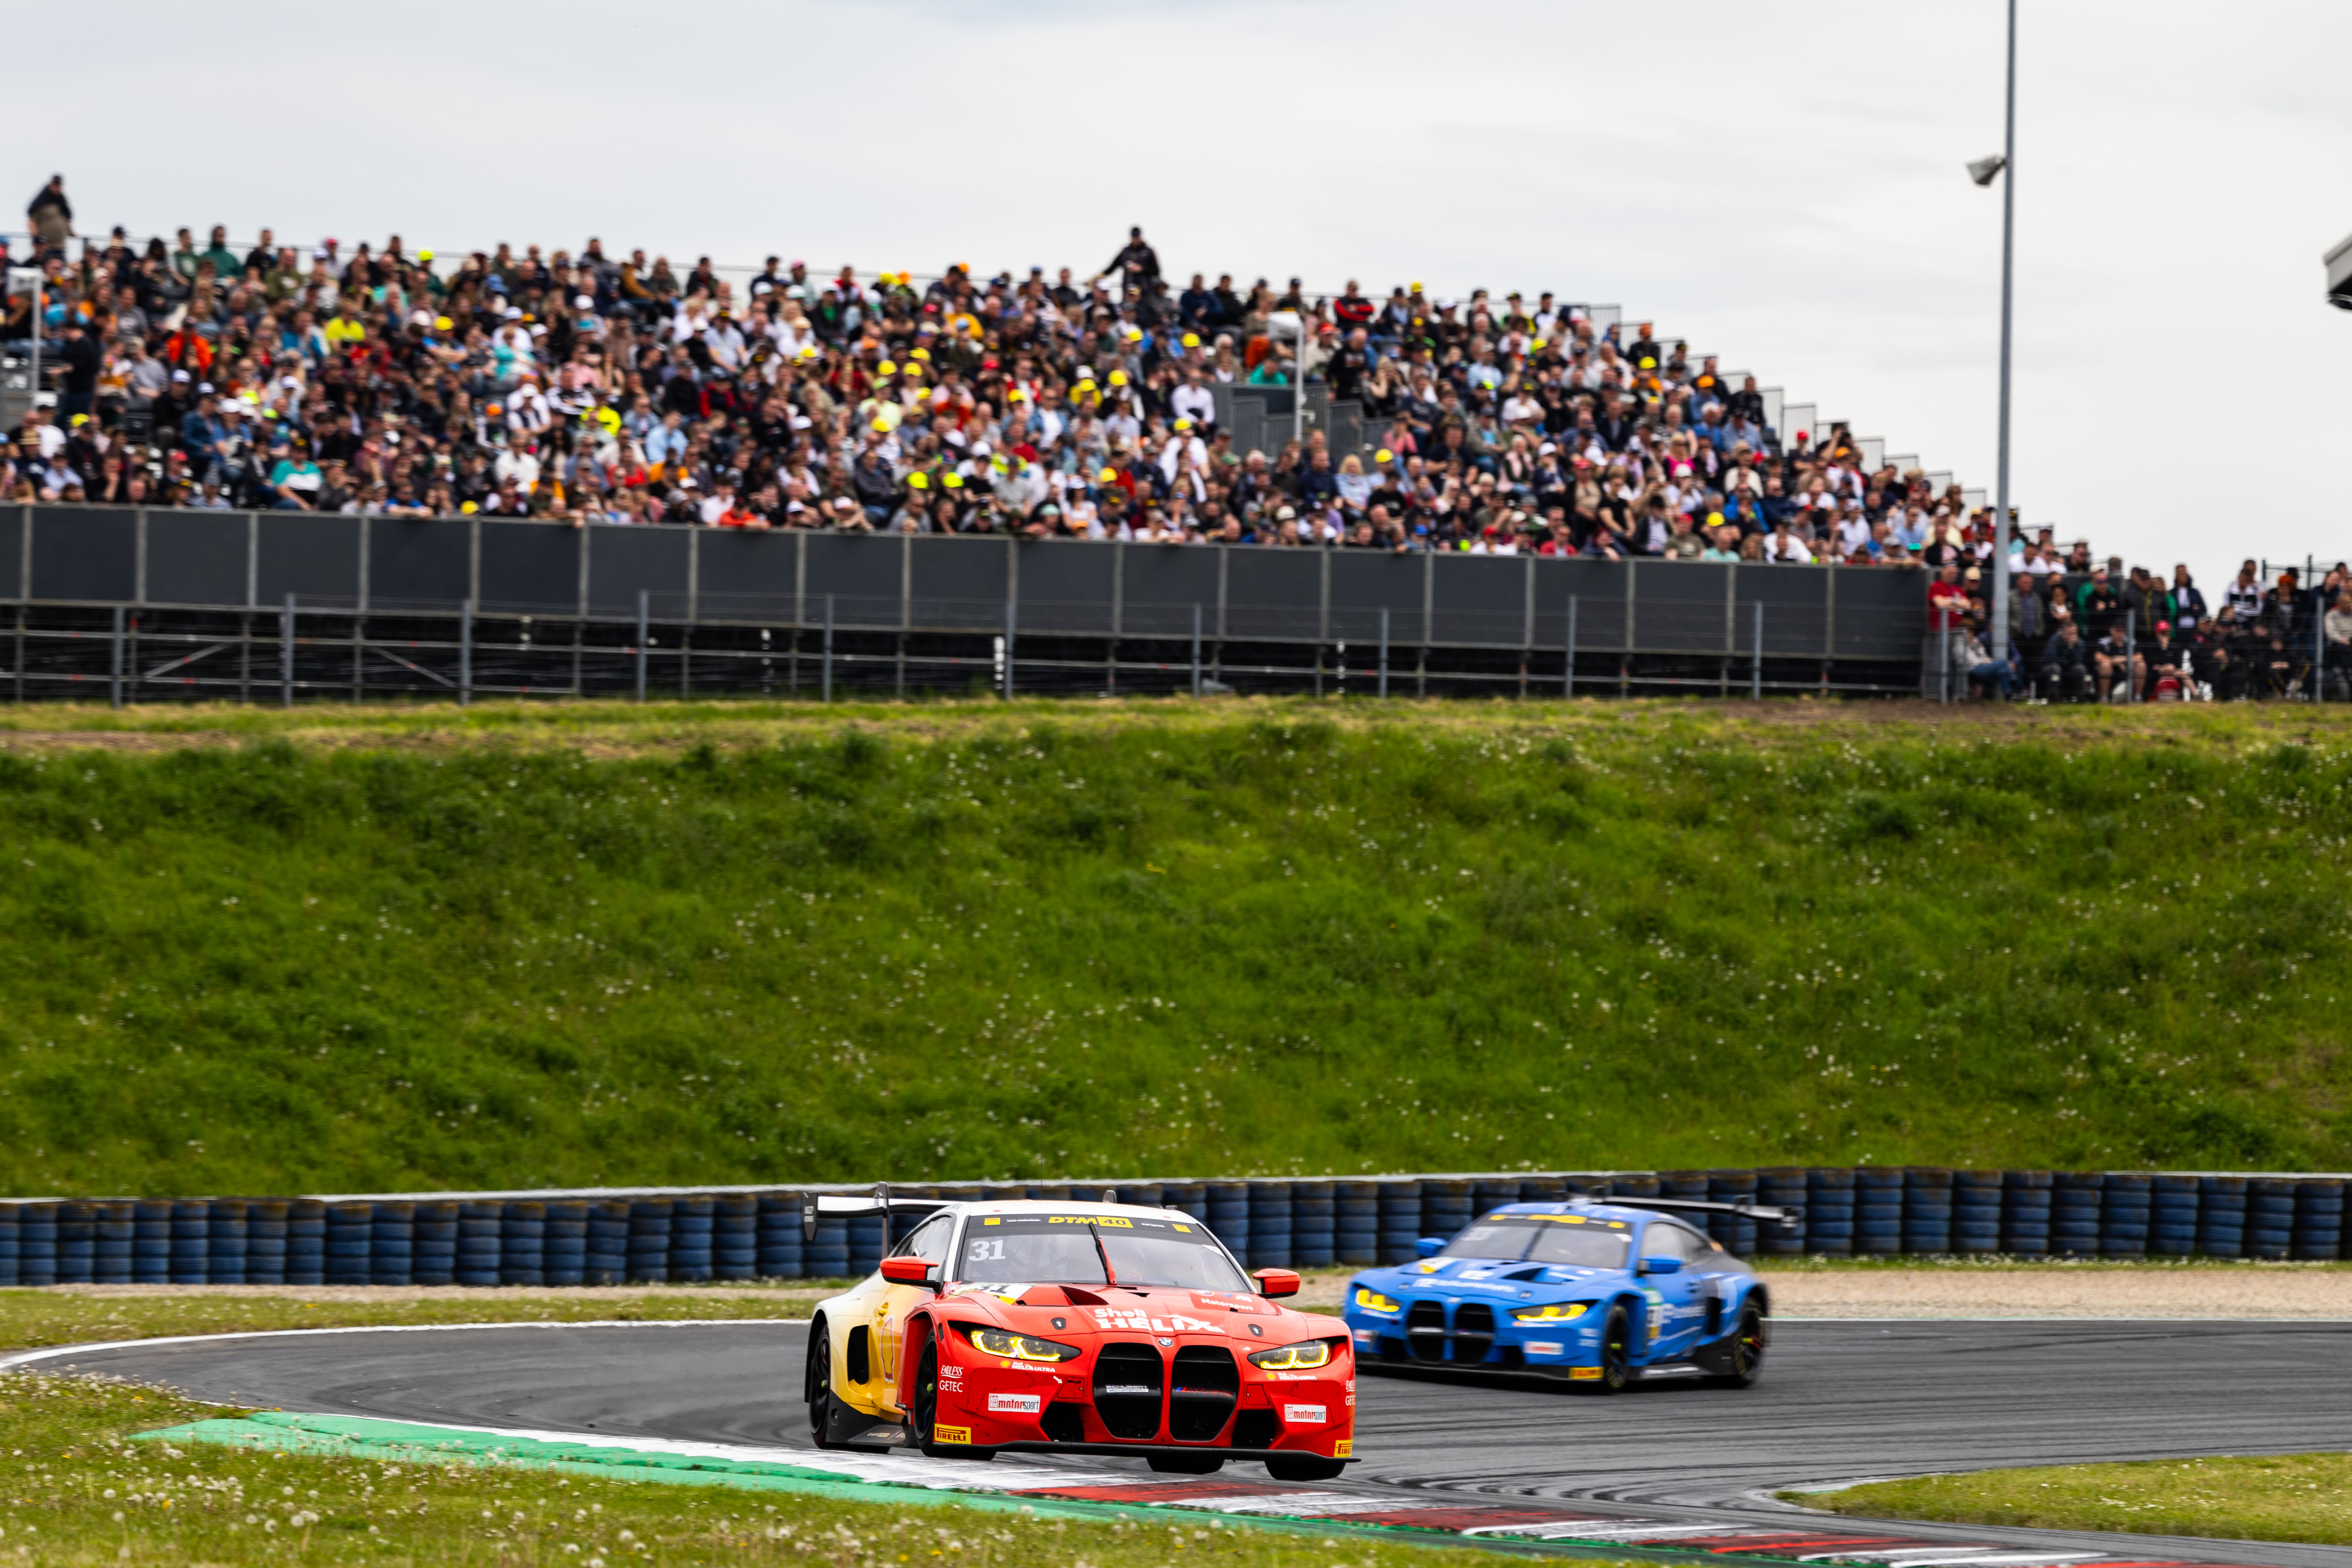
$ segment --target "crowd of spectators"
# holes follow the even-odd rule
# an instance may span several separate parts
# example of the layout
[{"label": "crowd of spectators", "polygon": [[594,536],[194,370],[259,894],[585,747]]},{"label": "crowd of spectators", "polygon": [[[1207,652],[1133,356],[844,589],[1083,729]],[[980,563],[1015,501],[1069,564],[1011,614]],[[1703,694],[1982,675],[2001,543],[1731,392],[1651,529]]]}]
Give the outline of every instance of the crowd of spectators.
[{"label": "crowd of spectators", "polygon": [[[1433,298],[1419,283],[1324,297],[1194,272],[1179,286],[1139,229],[1099,272],[833,274],[773,257],[747,282],[639,251],[508,247],[453,258],[385,243],[231,246],[224,227],[147,240],[78,238],[61,178],[35,195],[17,266],[37,268],[38,289],[10,293],[0,347],[19,356],[37,346],[56,396],[8,432],[0,491],[8,500],[422,515],[471,513],[614,524],[1013,534],[1029,537],[1902,567],[1933,573],[1937,617],[1976,680],[2088,697],[2189,675],[2217,691],[2268,692],[2315,600],[2303,589],[2264,588],[2284,605],[2206,614],[2184,572],[2172,588],[2037,542],[2019,552],[2005,658],[1995,659],[1982,575],[1992,567],[1991,514],[1920,471],[1870,465],[1846,427],[1776,433],[1753,377],[1738,385],[1647,324],[1603,324],[1550,294]],[[1267,450],[1239,450],[1219,419],[1219,386],[1294,387],[1302,376],[1360,412],[1365,448],[1334,451],[1320,426]],[[2140,605],[2129,650],[2106,606]]]}]

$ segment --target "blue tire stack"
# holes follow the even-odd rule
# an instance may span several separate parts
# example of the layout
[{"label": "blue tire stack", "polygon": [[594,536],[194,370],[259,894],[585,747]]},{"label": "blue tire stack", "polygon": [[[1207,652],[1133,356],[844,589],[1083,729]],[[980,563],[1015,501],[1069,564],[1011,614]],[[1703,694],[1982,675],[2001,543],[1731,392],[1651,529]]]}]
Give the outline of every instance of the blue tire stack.
[{"label": "blue tire stack", "polygon": [[1182,1212],[1205,1226],[1208,1222],[1206,1184],[1197,1183],[1167,1184],[1163,1188],[1162,1202],[1164,1206]]},{"label": "blue tire stack", "polygon": [[2200,1184],[2195,1176],[2158,1174],[2151,1179],[2151,1202],[2148,1254],[2162,1257],[2188,1257],[2197,1251]]},{"label": "blue tire stack", "polygon": [[1664,1195],[1664,1184],[1658,1175],[1645,1173],[1613,1175],[1607,1184],[1608,1195],[1631,1201]]},{"label": "blue tire stack", "polygon": [[589,1205],[584,1200],[551,1200],[546,1204],[541,1258],[541,1278],[547,1286],[580,1286],[586,1282],[587,1234]]},{"label": "blue tire stack", "polygon": [[34,1202],[17,1205],[17,1235],[19,1283],[28,1286],[46,1286],[57,1283],[58,1216],[56,1203]]},{"label": "blue tire stack", "polygon": [[1951,1236],[1951,1251],[1965,1255],[1994,1255],[2001,1250],[2002,1173],[1995,1170],[1959,1170],[1953,1172]]},{"label": "blue tire stack", "polygon": [[371,1204],[369,1283],[383,1286],[404,1286],[415,1283],[415,1269],[416,1205],[412,1202],[394,1200]]},{"label": "blue tire stack", "polygon": [[[669,1278],[674,1281],[709,1281],[715,1277],[715,1199],[707,1195],[688,1195],[675,1199],[673,1208]],[[871,1221],[878,1242],[887,1247],[893,1223],[904,1216],[876,1215]],[[880,1252],[875,1256],[875,1267],[878,1267]]]},{"label": "blue tire stack", "polygon": [[2151,1226],[2152,1190],[2149,1177],[2144,1173],[2112,1173],[2107,1175],[2104,1191],[2101,1234],[2103,1256],[2113,1258],[2143,1259],[2147,1255]]},{"label": "blue tire stack", "polygon": [[326,1215],[325,1279],[329,1285],[364,1285],[369,1283],[373,1243],[373,1205],[362,1201],[329,1204]]},{"label": "blue tire stack", "polygon": [[1927,1256],[1940,1256],[1949,1253],[1952,1219],[1952,1171],[1940,1167],[1910,1167],[1904,1172],[1904,1246],[1906,1252]]},{"label": "blue tire stack", "polygon": [[803,1246],[801,1194],[795,1192],[766,1192],[756,1195],[755,1262],[758,1277],[771,1279],[790,1279],[802,1277],[806,1271]]},{"label": "blue tire stack", "polygon": [[257,1285],[284,1285],[287,1281],[288,1228],[290,1203],[281,1199],[254,1200],[247,1205],[246,1282]]},{"label": "blue tire stack", "polygon": [[1412,1180],[1389,1180],[1374,1183],[1378,1195],[1378,1261],[1385,1266],[1411,1262],[1415,1257],[1419,1237],[1427,1234],[1423,1218],[1423,1183]]},{"label": "blue tire stack", "polygon": [[1250,1244],[1248,1261],[1251,1268],[1289,1268],[1293,1246],[1292,1195],[1290,1183],[1255,1179],[1248,1184],[1250,1213]]},{"label": "blue tire stack", "polygon": [[213,1284],[242,1284],[247,1282],[248,1237],[248,1204],[242,1200],[217,1199],[210,1201],[207,1220],[207,1281]]},{"label": "blue tire stack", "polygon": [[1297,1268],[1328,1267],[1337,1261],[1337,1184],[1327,1180],[1293,1183],[1291,1267]]},{"label": "blue tire stack", "polygon": [[96,1227],[94,1276],[98,1283],[130,1283],[132,1279],[132,1255],[136,1228],[136,1204],[123,1199],[101,1203]]},{"label": "blue tire stack", "polygon": [[543,1202],[510,1199],[500,1205],[499,1280],[503,1286],[544,1286],[544,1259],[546,1227],[546,1205]]},{"label": "blue tire stack", "polygon": [[837,1279],[848,1277],[851,1271],[849,1230],[846,1216],[821,1214],[818,1218],[814,1238],[804,1244],[805,1269],[808,1276],[823,1279]]},{"label": "blue tire stack", "polygon": [[583,1256],[583,1283],[593,1286],[619,1284],[627,1277],[631,1205],[625,1200],[606,1199],[591,1203],[585,1229],[586,1242]]},{"label": "blue tire stack", "polygon": [[[1744,1258],[1756,1255],[1759,1242],[1759,1224],[1752,1216],[1713,1213],[1706,1215],[1709,1236],[1735,1256]],[[1719,1169],[1707,1172],[1707,1200],[1727,1203],[1752,1203],[1757,1199],[1758,1173],[1750,1169]]]},{"label": "blue tire stack", "polygon": [[1236,1260],[1247,1265],[1251,1235],[1248,1185],[1239,1182],[1213,1182],[1206,1184],[1209,1227]]},{"label": "blue tire stack", "polygon": [[458,1228],[461,1205],[452,1200],[419,1202],[414,1205],[411,1243],[411,1280],[419,1286],[446,1286],[457,1282]]},{"label": "blue tire stack", "polygon": [[1472,1213],[1474,1216],[1482,1216],[1501,1206],[1518,1201],[1517,1182],[1475,1181],[1472,1184]]},{"label": "blue tire stack", "polygon": [[[889,1214],[887,1226],[889,1250],[893,1251],[929,1217],[928,1212],[920,1209],[894,1207]],[[891,1189],[894,1198],[934,1200],[940,1196],[940,1189],[931,1185],[893,1185]],[[715,1270],[717,1208],[713,1207],[714,1267]]]},{"label": "blue tire stack", "polygon": [[2052,1173],[2044,1171],[2009,1171],[2003,1173],[2002,1251],[2012,1256],[2029,1258],[2046,1256],[2050,1250],[2053,1205]]},{"label": "blue tire stack", "polygon": [[68,1202],[58,1205],[57,1278],[59,1283],[88,1284],[95,1281],[95,1256],[98,1207],[90,1202]]},{"label": "blue tire stack", "polygon": [[1782,1167],[1761,1170],[1758,1173],[1757,1200],[1763,1205],[1786,1208],[1796,1217],[1794,1225],[1787,1227],[1777,1222],[1759,1222],[1758,1228],[1758,1254],[1777,1257],[1802,1255],[1806,1249],[1806,1223],[1809,1190],[1808,1172],[1802,1168]]},{"label": "blue tire stack", "polygon": [[2247,1255],[2259,1259],[2282,1260],[2289,1257],[2292,1250],[2296,1183],[2286,1180],[2263,1178],[2249,1181],[2245,1236]]},{"label": "blue tire stack", "polygon": [[168,1201],[142,1200],[135,1203],[132,1255],[132,1279],[135,1283],[168,1283],[172,1251],[172,1204]]},{"label": "blue tire stack", "polygon": [[2053,1173],[2052,1251],[2060,1257],[2094,1258],[2100,1255],[2102,1215],[2105,1181],[2104,1173],[2065,1172]]},{"label": "blue tire stack", "polygon": [[2344,1182],[2337,1178],[2305,1180],[2296,1184],[2294,1221],[2292,1257],[2306,1260],[2332,1260],[2340,1257]]},{"label": "blue tire stack", "polygon": [[494,1201],[467,1201],[459,1204],[455,1268],[456,1282],[461,1286],[486,1287],[499,1284],[501,1262],[501,1205]]},{"label": "blue tire stack", "polygon": [[181,1200],[173,1204],[170,1281],[174,1284],[204,1284],[209,1282],[210,1205],[201,1200]]},{"label": "blue tire stack", "polygon": [[2199,1250],[2203,1256],[2231,1258],[2246,1257],[2247,1179],[2234,1176],[2207,1176],[2199,1178]]},{"label": "blue tire stack", "polygon": [[631,1282],[664,1282],[668,1281],[674,1203],[668,1198],[643,1198],[631,1201],[627,1246],[626,1279]]},{"label": "blue tire stack", "polygon": [[1351,1266],[1369,1267],[1380,1261],[1380,1184],[1370,1181],[1348,1181],[1336,1184],[1334,1239],[1337,1260]]},{"label": "blue tire stack", "polygon": [[1422,1183],[1422,1220],[1424,1237],[1450,1240],[1471,1223],[1474,1214],[1472,1184],[1462,1180],[1442,1179]]},{"label": "blue tire stack", "polygon": [[1855,1171],[1857,1201],[1853,1252],[1862,1256],[1890,1256],[1900,1252],[1902,1247],[1905,1190],[1903,1171],[1899,1168],[1863,1167]]},{"label": "blue tire stack", "polygon": [[714,1202],[713,1226],[713,1277],[722,1280],[747,1281],[758,1279],[758,1199],[755,1194],[731,1194],[719,1196]]},{"label": "blue tire stack", "polygon": [[846,1229],[847,1249],[847,1271],[852,1278],[868,1276],[877,1271],[886,1250],[887,1226],[881,1215],[854,1215],[849,1217]]},{"label": "blue tire stack", "polygon": [[285,1283],[297,1286],[313,1286],[324,1283],[326,1205],[319,1200],[306,1199],[288,1202]]},{"label": "blue tire stack", "polygon": [[1163,1187],[1160,1183],[1126,1184],[1122,1183],[1114,1187],[1117,1203],[1155,1208],[1161,1206]]},{"label": "blue tire stack", "polygon": [[1853,1251],[1856,1197],[1853,1171],[1846,1168],[1815,1168],[1806,1171],[1807,1210],[1803,1245],[1810,1253],[1828,1257],[1850,1256]]},{"label": "blue tire stack", "polygon": [[20,1283],[20,1257],[19,1205],[12,1203],[0,1204],[0,1286],[15,1286]]}]

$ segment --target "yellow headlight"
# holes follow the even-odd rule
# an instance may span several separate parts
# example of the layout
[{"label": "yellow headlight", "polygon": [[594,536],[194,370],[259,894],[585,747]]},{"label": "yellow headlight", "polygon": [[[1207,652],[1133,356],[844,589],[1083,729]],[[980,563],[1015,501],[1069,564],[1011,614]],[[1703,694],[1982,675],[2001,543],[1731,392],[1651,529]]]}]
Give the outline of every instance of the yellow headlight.
[{"label": "yellow headlight", "polygon": [[1591,1303],[1564,1303],[1515,1310],[1511,1315],[1515,1321],[1526,1323],[1548,1323],[1571,1321],[1582,1315],[1588,1309]]},{"label": "yellow headlight", "polygon": [[1053,1363],[1075,1360],[1082,1353],[1078,1348],[1040,1338],[1018,1334],[997,1329],[973,1326],[965,1330],[971,1342],[984,1353],[1018,1360]]},{"label": "yellow headlight", "polygon": [[1330,1344],[1322,1341],[1312,1341],[1292,1345],[1265,1350],[1252,1353],[1248,1359],[1255,1366],[1267,1370],[1299,1370],[1325,1366],[1331,1359]]},{"label": "yellow headlight", "polygon": [[1355,1293],[1354,1300],[1357,1306],[1371,1312],[1391,1314],[1401,1310],[1401,1303],[1373,1290],[1360,1288]]}]

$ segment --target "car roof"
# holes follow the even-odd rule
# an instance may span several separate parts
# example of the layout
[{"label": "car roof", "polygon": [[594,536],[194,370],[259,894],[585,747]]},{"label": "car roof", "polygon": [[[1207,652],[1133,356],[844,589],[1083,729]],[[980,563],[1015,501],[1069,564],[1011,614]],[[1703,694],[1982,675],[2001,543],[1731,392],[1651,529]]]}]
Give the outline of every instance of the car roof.
[{"label": "car roof", "polygon": [[1045,1199],[1041,1200],[961,1201],[940,1204],[938,1212],[971,1215],[1019,1215],[1080,1213],[1110,1216],[1169,1218],[1206,1226],[1184,1210],[1080,1199]]}]

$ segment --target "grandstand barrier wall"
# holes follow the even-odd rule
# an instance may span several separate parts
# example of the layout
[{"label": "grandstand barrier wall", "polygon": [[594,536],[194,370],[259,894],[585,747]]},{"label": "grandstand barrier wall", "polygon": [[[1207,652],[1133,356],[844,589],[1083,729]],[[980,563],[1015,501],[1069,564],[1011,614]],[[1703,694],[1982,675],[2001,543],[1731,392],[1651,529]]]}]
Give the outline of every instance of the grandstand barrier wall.
[{"label": "grandstand barrier wall", "polygon": [[[2094,1173],[1920,1167],[1776,1167],[1671,1171],[1400,1174],[1329,1180],[1253,1179],[892,1184],[891,1194],[907,1200],[1102,1199],[1180,1209],[1210,1227],[1252,1268],[1409,1262],[1422,1236],[1449,1237],[1495,1205],[1582,1194],[1628,1201],[1673,1197],[1773,1205],[1794,1211],[1794,1226],[1717,1212],[1696,1216],[1716,1240],[1738,1257],[1990,1257],[2125,1260],[2193,1257],[2263,1261],[2343,1259],[2344,1173]],[[151,1200],[0,1199],[0,1286],[103,1283],[548,1286],[845,1278],[866,1274],[926,1211],[824,1215],[813,1238],[803,1232],[804,1194],[871,1192],[867,1186],[812,1185]]]},{"label": "grandstand barrier wall", "polygon": [[1296,690],[1381,694],[1622,695],[1670,689],[1728,696],[1790,691],[1916,695],[1922,689],[1926,574],[1889,569],[1052,541],[586,525],[470,517],[399,518],[70,506],[0,507],[1,693],[30,699],[294,700],[378,697],[799,695]]}]

